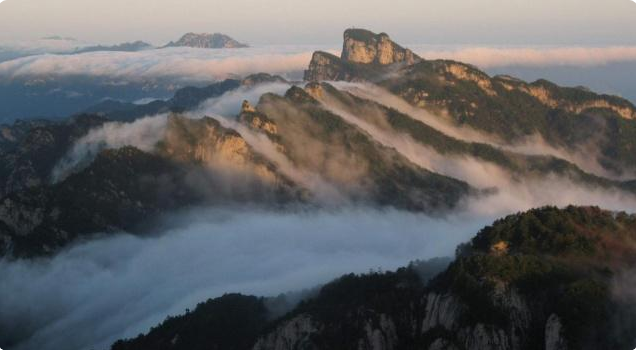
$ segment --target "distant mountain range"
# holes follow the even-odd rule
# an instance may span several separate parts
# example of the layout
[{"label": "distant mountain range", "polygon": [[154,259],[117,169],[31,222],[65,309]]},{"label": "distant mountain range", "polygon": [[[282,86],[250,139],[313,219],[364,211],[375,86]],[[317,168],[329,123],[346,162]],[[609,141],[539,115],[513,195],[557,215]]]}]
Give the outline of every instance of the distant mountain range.
[{"label": "distant mountain range", "polygon": [[154,48],[152,45],[142,41],[134,41],[136,42],[125,43],[109,46],[105,46],[101,45],[79,48],[73,53],[80,53],[102,51],[113,51],[132,52],[150,49]]},{"label": "distant mountain range", "polygon": [[205,33],[187,33],[181,37],[178,41],[168,43],[165,47],[181,47],[204,48],[214,49],[223,48],[246,48],[248,45],[241,43],[230,37],[224,34],[218,33],[211,34]]},{"label": "distant mountain range", "polygon": [[[207,34],[209,33],[187,33],[174,43],[174,40],[162,47],[180,47],[203,48],[213,49],[228,48],[246,48],[250,46],[239,42],[227,35],[219,33]],[[109,46],[100,45],[84,47],[76,49],[73,53],[79,53],[103,51],[110,51],[133,52],[155,48],[151,44],[141,41],[135,41]]]}]

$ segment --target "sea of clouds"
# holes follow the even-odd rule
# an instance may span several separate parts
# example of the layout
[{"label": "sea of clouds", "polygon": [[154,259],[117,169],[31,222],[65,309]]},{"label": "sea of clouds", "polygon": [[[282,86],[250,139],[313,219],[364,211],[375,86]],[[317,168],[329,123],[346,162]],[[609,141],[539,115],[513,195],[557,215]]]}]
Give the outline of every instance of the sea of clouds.
[{"label": "sea of clouds", "polygon": [[170,218],[172,226],[181,221],[179,229],[172,229],[158,237],[140,238],[124,234],[76,245],[49,259],[16,262],[0,261],[2,284],[0,291],[0,328],[9,333],[18,344],[10,349],[105,349],[120,337],[131,337],[146,331],[170,314],[178,314],[204,300],[230,292],[269,296],[315,286],[346,273],[366,272],[370,269],[394,269],[412,260],[452,255],[457,244],[465,241],[491,218],[458,215],[444,219],[434,219],[418,214],[389,210],[354,208],[334,212],[315,209],[281,213],[243,208],[201,209]]},{"label": "sea of clouds", "polygon": [[[8,330],[15,349],[106,349],[115,339],[134,336],[163,320],[169,314],[178,314],[204,300],[228,292],[268,295],[315,286],[347,272],[364,272],[372,268],[393,269],[412,260],[452,255],[457,244],[465,242],[482,227],[500,216],[542,205],[598,205],[611,209],[633,211],[636,207],[635,197],[618,191],[584,187],[558,177],[514,183],[503,169],[469,158],[454,159],[441,156],[400,134],[375,128],[358,116],[348,114],[337,105],[326,103],[326,107],[365,131],[378,142],[393,148],[415,163],[442,173],[464,179],[478,188],[498,185],[499,191],[494,195],[463,202],[463,210],[444,218],[433,218],[420,214],[364,207],[342,207],[337,210],[298,208],[290,211],[278,212],[255,208],[201,208],[163,218],[171,224],[155,236],[143,238],[122,234],[76,244],[53,257],[27,261],[0,260],[0,329]],[[258,72],[283,73],[305,69],[313,50],[297,47],[280,50],[265,48],[220,51],[176,48],[129,53],[90,53],[78,55],[40,55],[0,63],[0,75],[14,78],[31,74],[112,75],[129,78],[206,79]],[[187,116],[197,118],[207,115],[240,132],[246,141],[284,171],[286,175],[313,190],[331,195],[327,184],[296,169],[279,154],[267,139],[238,126],[233,119],[245,98],[254,104],[264,92],[283,93],[289,86],[285,84],[268,84],[255,87],[245,87],[206,102]],[[80,139],[55,170],[61,178],[89,161],[100,149],[132,145],[151,152],[165,128],[166,115],[145,117],[132,123],[109,123]],[[368,87],[343,84],[339,85],[363,97],[372,97],[452,136],[468,141],[492,141],[489,136],[448,124],[438,117],[412,109],[394,96]],[[617,54],[610,49],[595,59],[597,64],[632,55],[629,50]],[[551,154],[562,150],[537,149],[535,142],[515,150],[524,153]],[[539,59],[523,61],[519,54],[519,64],[535,64]],[[573,156],[570,160],[584,167],[584,163]],[[580,64],[580,58],[570,58],[570,64]],[[562,62],[569,56],[560,52]]]},{"label": "sea of clouds", "polygon": [[9,79],[22,79],[40,76],[51,76],[55,77],[76,76],[104,77],[134,81],[165,79],[176,83],[185,82],[189,83],[206,82],[223,79],[234,76],[243,76],[251,73],[266,72],[277,74],[285,74],[291,72],[302,72],[307,66],[314,50],[327,48],[310,46],[265,46],[239,49],[166,48],[131,52],[115,52],[107,51],[76,54],[47,54],[24,57],[0,63],[0,76]]}]

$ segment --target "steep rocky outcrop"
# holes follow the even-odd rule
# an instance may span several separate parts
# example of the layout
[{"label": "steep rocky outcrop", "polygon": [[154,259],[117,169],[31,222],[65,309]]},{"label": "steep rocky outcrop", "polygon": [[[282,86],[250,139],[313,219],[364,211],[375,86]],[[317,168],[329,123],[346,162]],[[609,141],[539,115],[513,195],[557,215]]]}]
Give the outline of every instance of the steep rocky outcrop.
[{"label": "steep rocky outcrop", "polygon": [[399,45],[393,42],[386,33],[376,34],[367,30],[361,29],[347,29],[344,33],[344,41],[341,59],[348,62],[366,64],[371,64],[388,65],[396,63],[403,63],[410,65],[415,63],[421,60],[421,58],[408,49],[403,48]]},{"label": "steep rocky outcrop", "polygon": [[363,29],[347,29],[344,34],[344,42],[341,57],[326,52],[318,51],[314,53],[304,77],[305,81],[334,81],[338,80],[351,81],[373,81],[378,79],[390,69],[396,63],[409,65],[419,62],[421,58],[408,49],[403,48],[389,39],[386,33],[376,34]]},{"label": "steep rocky outcrop", "polygon": [[201,164],[228,172],[240,173],[246,176],[253,176],[255,181],[259,181],[274,186],[286,186],[291,188],[295,185],[279,173],[275,165],[259,154],[246,142],[240,134],[233,130],[222,127],[217,120],[207,117],[195,120],[172,114],[168,119],[168,124],[165,136],[159,146],[158,152],[167,158],[188,164]]},{"label": "steep rocky outcrop", "polygon": [[319,331],[313,323],[312,319],[306,315],[299,315],[286,322],[268,335],[260,339],[254,344],[253,349],[256,350],[281,349],[319,349],[311,340],[312,335]]},{"label": "steep rocky outcrop", "polygon": [[256,131],[262,132],[264,133],[273,140],[279,141],[278,136],[278,128],[275,123],[271,120],[264,114],[257,111],[255,107],[251,105],[248,101],[243,101],[241,111],[238,117],[239,122],[247,126]]},{"label": "steep rocky outcrop", "polygon": [[169,43],[164,47],[181,47],[204,48],[218,49],[219,48],[245,48],[249,46],[239,42],[224,34],[218,33],[211,34],[205,33],[187,33],[181,37],[178,41]]},{"label": "steep rocky outcrop", "polygon": [[330,53],[317,51],[313,55],[308,68],[304,73],[304,81],[359,81],[368,80],[381,73],[381,69],[377,67],[366,65],[359,65],[345,61]]}]

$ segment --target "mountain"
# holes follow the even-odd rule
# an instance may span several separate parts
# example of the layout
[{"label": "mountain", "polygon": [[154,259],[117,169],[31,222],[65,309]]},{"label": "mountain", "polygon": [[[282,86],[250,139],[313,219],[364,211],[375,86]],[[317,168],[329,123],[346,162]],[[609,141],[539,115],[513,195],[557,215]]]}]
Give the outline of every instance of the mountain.
[{"label": "mountain", "polygon": [[[195,120],[172,114],[168,119],[164,137],[152,154],[132,147],[101,151],[87,167],[78,169],[60,182],[34,185],[6,194],[0,202],[0,253],[23,257],[49,254],[80,237],[98,233],[111,233],[125,230],[137,233],[144,233],[144,225],[163,212],[193,205],[215,205],[237,203],[282,203],[302,200],[303,192],[277,170],[276,166],[257,153],[235,131],[222,127],[215,119],[205,118]],[[228,185],[232,178],[239,179],[232,185]]]},{"label": "mountain", "polygon": [[[48,166],[42,163],[44,171],[32,176],[39,181],[31,181],[6,194],[0,201],[0,251],[3,255],[30,256],[49,254],[81,237],[124,230],[139,233],[163,212],[195,205],[225,205],[235,203],[250,203],[272,206],[306,202],[319,203],[324,188],[317,188],[297,173],[321,174],[326,188],[332,187],[341,201],[394,207],[417,211],[442,212],[457,206],[462,197],[478,193],[464,182],[437,174],[417,166],[392,149],[380,145],[358,129],[346,124],[338,117],[320,108],[318,102],[300,88],[292,87],[284,97],[266,93],[255,109],[246,103],[237,119],[248,128],[267,131],[273,147],[292,162],[297,170],[284,169],[267,159],[265,149],[255,149],[247,143],[242,135],[224,127],[213,118],[192,119],[176,114],[169,116],[162,136],[151,153],[131,147],[101,151],[91,163],[75,170],[60,182],[50,183],[47,176],[64,153],[59,151],[71,137],[51,138],[50,152],[60,152],[46,158]],[[26,151],[25,161],[28,166],[32,155]],[[304,147],[298,142],[311,143],[312,147]],[[40,150],[35,155],[47,155]]]},{"label": "mountain", "polygon": [[[563,88],[543,81],[530,84],[508,77],[490,77],[470,66],[449,61],[427,61],[391,41],[387,35],[352,29],[345,31],[342,57],[316,52],[305,76],[312,81],[300,86],[292,86],[282,95],[264,93],[254,106],[245,101],[238,116],[191,118],[204,100],[235,94],[265,83],[291,84],[281,77],[264,74],[251,75],[243,79],[229,79],[204,87],[189,87],[178,90],[172,99],[141,105],[107,101],[90,109],[91,113],[59,123],[3,126],[0,153],[5,165],[0,171],[0,231],[2,255],[28,256],[50,254],[74,240],[123,230],[141,234],[163,213],[196,205],[224,205],[238,202],[277,207],[295,204],[325,206],[358,205],[388,207],[439,215],[463,208],[467,200],[483,198],[524,186],[525,181],[543,181],[557,177],[587,188],[636,193],[636,181],[624,181],[588,170],[580,163],[552,154],[529,154],[515,150],[513,143],[537,132],[553,145],[579,151],[582,142],[593,142],[602,150],[608,145],[623,151],[597,155],[608,172],[628,168],[635,156],[628,152],[631,140],[598,138],[599,123],[605,124],[604,132],[609,132],[611,123],[636,129],[631,106],[627,101],[582,90]],[[55,181],[54,170],[66,161],[76,142],[91,130],[116,125],[126,127],[139,118],[162,114],[170,115],[155,136],[156,142],[143,150],[132,147],[110,149],[102,144],[65,171],[63,180]],[[344,85],[317,82],[322,79],[372,83],[394,95],[401,103],[367,94],[364,85]],[[469,159],[506,174],[473,181]],[[449,131],[467,126],[482,133],[478,142]],[[421,112],[447,116],[452,128],[440,127],[439,122],[417,116]],[[537,92],[537,86],[543,86],[546,92]],[[457,113],[471,113],[469,118]]]},{"label": "mountain", "polygon": [[422,146],[430,147],[442,156],[455,157],[471,157],[487,163],[495,164],[505,169],[515,176],[526,178],[540,178],[556,174],[580,184],[593,184],[600,187],[610,188],[614,186],[632,191],[632,184],[611,181],[585,172],[572,163],[556,157],[547,155],[528,155],[506,150],[488,143],[476,142],[470,142],[450,136],[395,109],[387,107],[373,100],[359,97],[349,92],[339,90],[332,85],[324,83],[309,83],[306,88],[314,97],[325,105],[330,106],[334,112],[343,115],[357,116],[359,125],[367,126],[367,131],[380,130],[390,136],[407,135]]},{"label": "mountain", "polygon": [[211,34],[205,33],[198,34],[196,33],[187,33],[181,37],[178,41],[169,43],[164,47],[181,47],[204,48],[210,48],[214,49],[221,48],[245,48],[249,45],[243,44],[224,34],[218,33]]},{"label": "mountain", "polygon": [[[173,112],[180,112],[192,109],[207,99],[216,97],[242,86],[242,82],[238,80],[226,80],[201,88],[188,87],[177,91],[172,99],[166,101],[158,100],[145,105],[140,105],[108,100],[90,108],[86,112],[62,121],[33,120],[25,121],[19,120],[11,124],[0,124],[0,158],[3,162],[0,166],[0,197],[17,190],[29,188],[50,183],[52,169],[78,139],[107,122],[118,121],[131,121],[145,116]],[[251,84],[255,78],[265,83],[268,79],[279,79],[272,77],[255,76],[249,80]]]},{"label": "mountain", "polygon": [[249,127],[265,134],[283,154],[301,169],[318,174],[338,191],[355,201],[368,202],[427,212],[454,208],[463,196],[471,193],[472,189],[466,183],[429,171],[418,166],[393,149],[380,144],[358,128],[347,123],[337,115],[325,110],[316,99],[300,87],[291,87],[284,96],[269,94],[263,95],[255,109],[249,108],[239,115],[239,120]]},{"label": "mountain", "polygon": [[636,168],[636,156],[632,151],[636,146],[636,108],[631,102],[616,96],[600,95],[584,89],[560,87],[545,80],[529,83],[506,76],[491,77],[471,65],[445,60],[429,60],[421,59],[393,42],[384,34],[376,35],[365,30],[351,29],[345,32],[345,44],[340,57],[324,52],[315,52],[304,78],[308,81],[332,81],[371,82],[402,98],[413,106],[437,114],[448,114],[458,126],[466,126],[485,132],[509,144],[517,143],[538,135],[550,145],[572,151],[578,151],[596,147],[599,151],[592,156],[607,170],[619,176]]},{"label": "mountain", "polygon": [[636,237],[636,216],[605,211],[594,207],[546,207],[506,217],[481,230],[470,242],[459,247],[456,258],[451,263],[441,260],[413,263],[394,272],[346,275],[324,286],[314,295],[309,296],[291,311],[279,315],[269,306],[271,299],[234,295],[228,295],[199,304],[196,309],[181,316],[171,317],[144,335],[114,343],[112,350],[157,349],[207,349],[211,348],[276,350],[295,349],[501,349],[568,349],[633,348],[636,344],[636,304],[633,296],[623,295],[622,280],[634,272]]},{"label": "mountain", "polygon": [[[178,89],[171,98],[142,105],[106,100],[83,113],[60,121],[31,120],[0,126],[0,260],[19,263],[44,260],[73,244],[124,232],[141,236],[164,234],[166,216],[196,207],[268,210],[284,212],[288,209],[337,211],[343,209],[399,210],[436,217],[471,212],[471,205],[505,207],[536,202],[525,199],[538,191],[541,200],[592,201],[599,192],[614,206],[633,202],[636,180],[629,180],[635,165],[636,108],[629,101],[579,88],[564,88],[543,80],[529,83],[507,76],[492,77],[467,64],[442,60],[430,61],[395,43],[387,35],[352,28],[345,32],[341,56],[316,51],[301,83],[262,73],[203,86]],[[300,297],[285,295],[273,298],[231,294],[199,304],[196,309],[168,319],[135,339],[117,341],[111,349],[403,349],[500,350],[633,348],[636,343],[636,313],[633,286],[636,251],[636,215],[590,207],[545,207],[508,216],[479,231],[473,240],[458,247],[455,258],[416,262],[395,271],[344,276]],[[211,46],[213,39],[195,35],[183,39],[179,45]],[[399,226],[387,233],[400,234]]]},{"label": "mountain", "polygon": [[367,64],[388,65],[402,62],[408,65],[421,61],[420,57],[414,54],[411,50],[403,48],[399,45],[390,40],[389,36],[385,33],[376,34],[364,29],[349,29],[344,32],[344,43],[341,57],[344,61],[362,64]]},{"label": "mountain", "polygon": [[142,41],[136,41],[134,42],[129,42],[116,45],[109,46],[105,46],[101,45],[78,48],[74,53],[98,52],[99,51],[110,51],[133,52],[140,51],[150,49],[154,47],[152,45]]}]

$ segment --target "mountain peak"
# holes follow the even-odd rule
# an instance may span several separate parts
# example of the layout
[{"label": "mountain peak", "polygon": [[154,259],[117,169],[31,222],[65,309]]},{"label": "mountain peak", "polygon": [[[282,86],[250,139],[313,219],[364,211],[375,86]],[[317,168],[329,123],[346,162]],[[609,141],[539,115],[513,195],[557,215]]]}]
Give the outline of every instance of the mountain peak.
[{"label": "mountain peak", "polygon": [[182,47],[205,48],[243,48],[248,47],[248,45],[241,43],[227,35],[220,33],[208,34],[210,33],[195,33],[191,32],[184,35],[176,42],[171,42],[165,46],[168,47]]},{"label": "mountain peak", "polygon": [[241,107],[241,113],[256,112],[256,109],[251,105],[249,101],[245,100],[244,100]]},{"label": "mountain peak", "polygon": [[392,41],[386,33],[377,34],[367,30],[354,28],[344,31],[344,40],[342,52],[340,57],[327,52],[317,51],[313,54],[309,67],[305,72],[304,79],[308,81],[337,80],[355,81],[360,80],[372,80],[386,73],[385,68],[393,64],[401,64],[412,65],[424,60],[408,49],[404,48]]},{"label": "mountain peak", "polygon": [[356,63],[386,65],[403,62],[410,65],[422,59],[408,49],[402,47],[391,40],[389,36],[385,33],[376,34],[370,31],[363,29],[351,28],[344,31],[344,42],[341,57],[343,60]]}]

